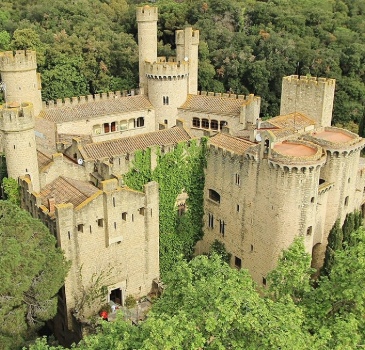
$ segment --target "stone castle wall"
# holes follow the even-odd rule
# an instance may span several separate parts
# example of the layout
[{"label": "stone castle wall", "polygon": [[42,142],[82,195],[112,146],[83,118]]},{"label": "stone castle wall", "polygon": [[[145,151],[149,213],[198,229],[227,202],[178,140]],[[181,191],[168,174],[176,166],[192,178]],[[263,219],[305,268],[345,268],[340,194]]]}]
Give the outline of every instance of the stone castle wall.
[{"label": "stone castle wall", "polygon": [[283,78],[282,85],[282,91],[280,109],[280,115],[285,115],[295,112],[299,112],[315,120],[319,126],[330,126],[332,117],[333,103],[335,88],[335,80],[331,79],[311,77],[291,75]]}]

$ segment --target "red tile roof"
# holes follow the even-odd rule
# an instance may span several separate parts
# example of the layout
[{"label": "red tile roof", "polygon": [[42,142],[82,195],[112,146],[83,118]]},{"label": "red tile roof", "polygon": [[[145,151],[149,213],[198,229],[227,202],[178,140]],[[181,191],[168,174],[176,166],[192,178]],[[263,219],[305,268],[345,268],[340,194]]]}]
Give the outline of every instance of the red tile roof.
[{"label": "red tile roof", "polygon": [[255,146],[255,143],[242,139],[231,136],[227,134],[221,133],[219,133],[211,138],[210,137],[209,143],[221,148],[223,148],[232,151],[237,154],[242,154],[246,152],[250,147]]},{"label": "red tile roof", "polygon": [[180,108],[182,109],[195,111],[200,112],[212,113],[222,115],[234,115],[239,116],[241,107],[249,102],[242,98],[226,97],[219,96],[197,95],[189,95],[186,101]]},{"label": "red tile roof", "polygon": [[93,118],[106,115],[115,114],[148,109],[153,109],[153,107],[145,95],[135,95],[137,96],[120,97],[112,99],[96,101],[97,102],[89,102],[81,104],[45,109],[40,113],[40,117],[55,123],[59,123]]},{"label": "red tile roof", "polygon": [[48,208],[48,199],[55,198],[55,204],[72,203],[75,208],[95,193],[99,191],[99,189],[92,185],[86,182],[76,180],[65,177],[57,177],[54,181],[47,185],[42,189],[40,193],[42,204]]},{"label": "red tile roof", "polygon": [[191,137],[185,129],[178,127],[174,127],[172,128],[148,133],[140,135],[132,136],[119,139],[106,141],[84,145],[83,150],[86,158],[95,159],[99,159],[133,152],[137,150],[145,149],[149,147],[176,144],[180,142],[191,140]]}]

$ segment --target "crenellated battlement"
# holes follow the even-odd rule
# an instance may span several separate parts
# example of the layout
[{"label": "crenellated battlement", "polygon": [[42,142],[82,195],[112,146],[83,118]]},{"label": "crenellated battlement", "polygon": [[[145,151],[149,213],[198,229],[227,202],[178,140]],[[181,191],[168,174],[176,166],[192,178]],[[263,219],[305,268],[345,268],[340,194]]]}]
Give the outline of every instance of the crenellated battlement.
[{"label": "crenellated battlement", "polygon": [[315,130],[309,134],[303,135],[303,139],[313,142],[318,144],[332,154],[336,152],[336,154],[342,153],[346,155],[351,152],[356,151],[363,148],[365,144],[365,139],[361,138],[356,134],[347,130],[335,127],[324,127]]},{"label": "crenellated battlement", "polygon": [[167,62],[161,61],[163,62],[158,62],[152,63],[146,62],[145,67],[145,73],[148,79],[183,79],[189,75],[189,65],[184,62]]},{"label": "crenellated battlement", "polygon": [[156,7],[151,7],[148,5],[146,5],[142,7],[137,7],[136,12],[136,13],[137,22],[141,22],[156,21],[157,23],[158,17],[158,8]]},{"label": "crenellated battlement", "polygon": [[322,164],[325,160],[322,148],[315,144],[307,141],[301,140],[289,140],[287,141],[279,142],[274,144],[270,152],[269,161],[286,165],[303,164],[312,165],[317,164],[319,160]]},{"label": "crenellated battlement", "polygon": [[18,50],[14,52],[12,51],[0,52],[0,71],[7,72],[25,71],[30,70],[34,70],[37,68],[36,55],[36,51],[26,50]]},{"label": "crenellated battlement", "polygon": [[84,104],[98,102],[103,102],[129,96],[134,96],[143,94],[143,91],[140,89],[132,89],[134,90],[127,91],[127,90],[111,92],[84,96],[77,96],[69,98],[59,99],[55,101],[51,100],[52,101],[43,101],[43,109],[49,109],[65,107],[71,107]]},{"label": "crenellated battlement", "polygon": [[299,85],[310,86],[314,86],[323,87],[327,85],[332,86],[336,85],[335,84],[335,79],[319,77],[318,79],[317,77],[292,75],[290,76],[283,77],[283,83],[285,82]]},{"label": "crenellated battlement", "polygon": [[241,162],[244,160],[244,155],[235,153],[233,150],[229,150],[223,147],[217,145],[211,144],[209,144],[208,150],[210,154],[214,154],[220,156],[218,157],[224,158],[229,157],[231,161],[236,162],[234,161]]},{"label": "crenellated battlement", "polygon": [[205,91],[199,91],[198,90],[197,95],[204,96],[211,96],[227,98],[236,99],[242,100],[242,102],[247,102],[244,104],[256,103],[256,104],[261,102],[261,98],[252,94],[247,95],[230,93],[224,93]]},{"label": "crenellated battlement", "polygon": [[0,108],[0,130],[7,132],[14,132],[26,130],[33,128],[35,123],[34,118],[33,104],[28,102],[20,104],[14,103],[10,103],[6,105],[2,105]]},{"label": "crenellated battlement", "polygon": [[176,33],[176,37],[175,41],[176,45],[185,45],[186,37],[188,35],[190,40],[190,44],[193,45],[199,45],[199,30],[194,30],[190,27],[188,27],[183,30],[177,30]]}]

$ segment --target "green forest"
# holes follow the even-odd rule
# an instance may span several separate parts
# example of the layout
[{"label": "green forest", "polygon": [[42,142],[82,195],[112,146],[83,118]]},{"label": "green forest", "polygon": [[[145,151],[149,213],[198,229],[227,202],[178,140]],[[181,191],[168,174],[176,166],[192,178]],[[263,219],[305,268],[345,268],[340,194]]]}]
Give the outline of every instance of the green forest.
[{"label": "green forest", "polygon": [[[218,92],[229,91],[242,94],[253,93],[262,97],[262,117],[272,117],[278,115],[282,76],[295,74],[336,78],[337,82],[333,123],[352,128],[359,123],[364,113],[365,85],[364,65],[365,55],[365,2],[361,0],[234,0],[158,0],[151,3],[159,7],[159,55],[169,56],[174,54],[174,30],[190,25],[200,30],[200,40],[199,89]],[[147,3],[136,0],[72,0],[68,1],[28,0],[6,1],[2,2],[0,13],[0,50],[33,49],[38,51],[39,71],[42,75],[44,101],[93,93],[130,89],[138,87],[138,52],[136,40],[137,29],[135,15],[135,7]]]},{"label": "green forest", "polygon": [[[336,350],[365,348],[365,259],[365,231],[358,213],[348,215],[342,228],[337,222],[330,234],[324,267],[314,281],[310,265],[311,257],[305,253],[303,242],[300,238],[282,255],[277,267],[267,278],[267,288],[261,289],[255,285],[247,271],[232,269],[224,262],[226,255],[224,246],[213,247],[211,255],[192,258],[192,247],[201,234],[202,207],[196,204],[182,223],[171,216],[161,217],[161,253],[161,272],[167,288],[163,295],[154,303],[146,321],[135,327],[119,318],[114,322],[101,322],[96,333],[85,338],[74,349],[299,349]],[[333,78],[337,80],[333,124],[356,130],[359,123],[365,135],[365,0],[155,0],[147,4],[159,6],[158,51],[161,56],[174,56],[174,31],[189,25],[200,30],[199,63],[199,90],[222,92],[227,91],[242,94],[253,93],[262,97],[261,116],[266,119],[279,113],[282,76],[294,74]],[[38,69],[42,77],[42,93],[44,101],[110,91],[138,88],[138,50],[135,8],[148,2],[134,0],[3,0],[0,9],[0,50],[37,50]],[[1,306],[0,348],[20,349],[56,311],[56,293],[63,281],[69,267],[47,229],[9,202],[1,202],[0,228]],[[125,179],[130,187],[138,189],[148,180],[157,179],[168,195],[162,196],[162,215],[168,212],[176,197],[171,188],[188,189],[193,203],[202,203],[202,183],[196,187],[188,181],[193,176],[204,179],[204,149],[191,144],[189,150],[178,147],[175,152],[161,158],[154,173],[144,171],[150,154],[141,152]],[[48,346],[44,337],[27,346],[32,350],[59,350],[64,348]],[[185,168],[178,161],[181,151],[188,154],[189,166]],[[8,194],[8,201],[18,202],[17,196]],[[19,262],[25,269],[16,269]],[[173,176],[179,170],[179,178]]]}]

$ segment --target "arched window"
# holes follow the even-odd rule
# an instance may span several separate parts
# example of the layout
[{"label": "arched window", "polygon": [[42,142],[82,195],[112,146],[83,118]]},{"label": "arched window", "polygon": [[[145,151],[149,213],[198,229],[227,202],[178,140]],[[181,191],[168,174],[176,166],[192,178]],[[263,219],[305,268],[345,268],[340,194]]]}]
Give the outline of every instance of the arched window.
[{"label": "arched window", "polygon": [[193,127],[200,128],[200,119],[195,117],[194,116],[192,123]]},{"label": "arched window", "polygon": [[216,120],[211,120],[211,129],[214,130],[218,130],[218,121]]},{"label": "arched window", "polygon": [[209,120],[207,119],[202,119],[202,128],[207,129],[209,129]]},{"label": "arched window", "polygon": [[143,127],[144,125],[144,117],[141,117],[137,118],[137,125],[135,126],[139,127]]},{"label": "arched window", "polygon": [[128,122],[125,120],[124,120],[120,122],[120,128],[121,132],[123,130],[127,130],[128,128]]}]

